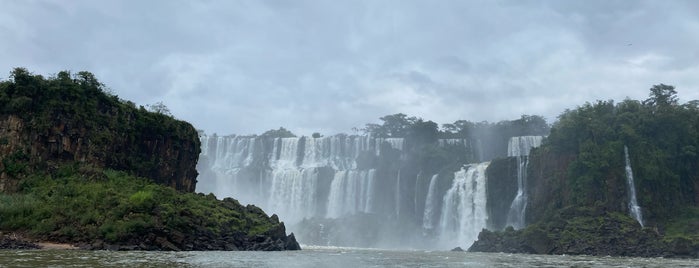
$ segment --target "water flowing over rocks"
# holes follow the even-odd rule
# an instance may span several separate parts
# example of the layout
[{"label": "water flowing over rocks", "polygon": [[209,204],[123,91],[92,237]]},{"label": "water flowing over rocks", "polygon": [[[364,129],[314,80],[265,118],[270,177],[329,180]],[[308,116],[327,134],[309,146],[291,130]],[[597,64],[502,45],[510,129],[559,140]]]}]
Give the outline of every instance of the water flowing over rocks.
[{"label": "water flowing over rocks", "polygon": [[[421,163],[418,148],[426,145],[399,138],[376,138],[369,136],[339,135],[317,138],[304,137],[274,138],[259,136],[203,136],[201,159],[198,167],[200,172],[198,191],[205,193],[211,192],[219,196],[233,196],[245,203],[258,204],[266,210],[277,214],[286,221],[305,243],[342,246],[389,247],[437,247],[447,249],[457,245],[467,247],[475,240],[479,231],[488,226],[487,184],[488,162],[468,164]],[[477,147],[468,139],[440,139],[430,146],[466,159],[476,159]],[[362,233],[377,233],[361,242],[357,238]],[[526,150],[539,144],[525,145]]]}]

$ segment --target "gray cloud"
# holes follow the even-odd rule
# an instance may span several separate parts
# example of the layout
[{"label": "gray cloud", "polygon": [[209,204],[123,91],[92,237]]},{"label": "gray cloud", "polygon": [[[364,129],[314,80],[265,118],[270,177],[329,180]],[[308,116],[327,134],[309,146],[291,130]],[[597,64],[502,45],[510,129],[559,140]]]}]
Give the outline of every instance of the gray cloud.
[{"label": "gray cloud", "polygon": [[383,115],[401,112],[445,124],[459,119],[494,121],[517,118],[522,114],[541,114],[552,120],[564,109],[599,99],[646,98],[649,86],[660,83],[677,85],[681,100],[699,99],[699,49],[699,5],[694,1],[291,1],[7,1],[0,2],[0,71],[22,65],[37,73],[48,74],[63,70],[90,70],[121,97],[143,105],[162,100],[175,115],[208,132],[248,134],[284,126],[300,134],[348,132]]}]

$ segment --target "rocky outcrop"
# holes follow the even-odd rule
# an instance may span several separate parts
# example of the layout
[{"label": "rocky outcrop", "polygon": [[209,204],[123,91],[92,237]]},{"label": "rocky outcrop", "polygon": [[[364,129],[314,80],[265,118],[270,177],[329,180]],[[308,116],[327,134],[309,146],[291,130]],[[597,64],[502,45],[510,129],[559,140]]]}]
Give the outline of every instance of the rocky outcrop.
[{"label": "rocky outcrop", "polygon": [[[301,249],[293,233],[286,235],[285,223],[279,222],[277,215],[273,215],[268,219],[274,226],[265,232],[258,234],[251,234],[240,231],[222,230],[219,234],[201,226],[192,226],[192,229],[185,232],[163,228],[155,229],[140,237],[125,241],[111,243],[100,240],[80,244],[80,249],[97,250],[120,250],[197,251],[217,250],[226,251],[270,251],[297,250]],[[257,207],[249,205],[245,208],[249,213],[264,213]]]},{"label": "rocky outcrop", "polygon": [[[197,174],[196,167],[200,151],[199,135],[191,124],[174,118],[162,109],[152,112],[108,93],[92,74],[85,72],[72,76],[66,71],[48,79],[19,68],[13,71],[9,81],[0,81],[0,196],[9,193],[21,200],[32,200],[18,209],[14,209],[15,203],[0,204],[0,230],[25,233],[32,239],[75,245],[88,249],[131,250],[296,250],[300,248],[293,234],[287,236],[284,224],[274,215],[270,217],[253,205],[243,206],[233,199],[218,200],[214,196],[194,195]],[[2,237],[0,248],[31,248],[29,244]]]},{"label": "rocky outcrop", "polygon": [[25,241],[21,239],[15,238],[8,235],[4,235],[0,232],[0,249],[11,249],[20,250],[33,249],[37,249],[41,248],[37,244]]},{"label": "rocky outcrop", "polygon": [[555,254],[611,256],[664,257],[699,257],[699,244],[693,243],[689,239],[681,238],[664,238],[655,228],[643,228],[633,219],[623,214],[611,212],[583,210],[568,208],[545,223],[538,223],[516,231],[512,227],[500,232],[484,230],[480,233],[477,241],[468,250],[472,252],[494,252],[540,254]]},{"label": "rocky outcrop", "polygon": [[[197,172],[195,168],[199,153],[199,141],[196,130],[188,123],[176,120],[164,115],[124,108],[120,109],[112,107],[104,109],[115,110],[113,114],[101,114],[106,119],[120,122],[119,127],[111,127],[103,125],[96,129],[81,119],[77,119],[68,114],[58,114],[53,116],[51,123],[43,127],[27,121],[17,114],[0,114],[0,188],[0,192],[12,192],[17,190],[17,183],[23,174],[40,171],[51,172],[62,164],[74,162],[105,168],[127,171],[135,175],[152,179],[154,182],[172,187],[180,191],[193,192],[196,185]],[[156,120],[162,120],[157,123],[143,123]]]}]

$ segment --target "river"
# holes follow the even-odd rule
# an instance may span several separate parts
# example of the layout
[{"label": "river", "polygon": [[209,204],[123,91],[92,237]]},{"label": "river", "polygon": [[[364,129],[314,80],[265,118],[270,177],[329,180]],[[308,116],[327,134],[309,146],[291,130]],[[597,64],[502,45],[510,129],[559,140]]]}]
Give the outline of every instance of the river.
[{"label": "river", "polygon": [[393,250],[305,246],[303,251],[269,252],[223,252],[219,251],[199,252],[154,252],[134,251],[128,252],[65,250],[0,250],[0,267],[184,267],[350,267],[354,268],[365,267],[699,267],[699,259],[630,258],[581,256],[537,255],[493,253],[473,253],[461,252]]}]

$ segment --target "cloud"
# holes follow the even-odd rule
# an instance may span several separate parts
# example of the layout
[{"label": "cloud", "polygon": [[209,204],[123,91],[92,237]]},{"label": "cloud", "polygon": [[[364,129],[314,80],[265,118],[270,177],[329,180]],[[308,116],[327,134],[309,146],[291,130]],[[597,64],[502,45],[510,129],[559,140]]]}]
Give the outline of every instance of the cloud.
[{"label": "cloud", "polygon": [[0,16],[0,70],[10,71],[12,67],[23,66],[37,73],[50,74],[61,70],[90,71],[122,97],[143,105],[163,100],[175,115],[208,132],[250,134],[284,126],[300,134],[349,132],[384,115],[400,112],[448,124],[458,119],[495,121],[518,118],[522,114],[541,114],[552,120],[564,109],[599,99],[647,98],[648,89],[655,83],[675,84],[682,100],[699,99],[697,72],[699,68],[699,5],[694,1],[456,1],[242,1],[4,1]]}]

